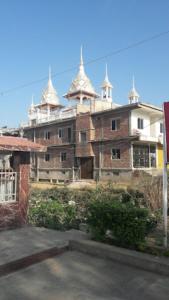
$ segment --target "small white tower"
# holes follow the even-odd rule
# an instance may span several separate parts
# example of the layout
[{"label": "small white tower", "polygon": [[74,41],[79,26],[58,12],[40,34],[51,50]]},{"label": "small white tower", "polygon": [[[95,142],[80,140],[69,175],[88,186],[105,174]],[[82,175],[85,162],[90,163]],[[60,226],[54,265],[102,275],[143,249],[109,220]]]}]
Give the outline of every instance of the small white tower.
[{"label": "small white tower", "polygon": [[34,112],[35,105],[34,104],[34,95],[32,95],[32,101],[30,106],[29,111],[30,114]]},{"label": "small white tower", "polygon": [[84,101],[87,100],[94,100],[100,96],[95,92],[95,91],[90,80],[87,76],[85,72],[84,67],[82,51],[82,47],[81,46],[80,59],[79,70],[75,78],[72,82],[68,92],[63,96],[69,100],[77,100],[80,104],[84,104]]},{"label": "small white tower", "polygon": [[106,63],[106,69],[105,78],[101,86],[102,90],[101,96],[103,101],[104,100],[110,102],[112,102],[112,89],[113,87],[108,78],[107,65]]},{"label": "small white tower", "polygon": [[129,100],[129,104],[131,104],[139,102],[139,99],[140,97],[138,93],[135,88],[135,84],[134,75],[133,78],[133,82],[131,91],[130,91],[128,96]]},{"label": "small white tower", "polygon": [[41,104],[46,105],[48,104],[54,106],[59,106],[59,99],[56,91],[54,87],[53,86],[52,80],[51,77],[51,68],[49,65],[49,76],[47,86],[43,92],[42,95]]}]

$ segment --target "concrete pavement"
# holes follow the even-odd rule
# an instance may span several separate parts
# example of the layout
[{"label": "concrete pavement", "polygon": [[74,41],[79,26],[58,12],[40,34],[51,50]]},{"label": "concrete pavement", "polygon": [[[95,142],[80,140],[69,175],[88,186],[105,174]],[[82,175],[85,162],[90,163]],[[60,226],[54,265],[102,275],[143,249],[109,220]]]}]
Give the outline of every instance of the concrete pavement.
[{"label": "concrete pavement", "polygon": [[51,258],[32,266],[4,277],[0,278],[0,299],[3,300],[144,300],[169,300],[169,278],[117,263],[74,251],[70,251],[62,254],[55,258]]},{"label": "concrete pavement", "polygon": [[0,231],[0,276],[5,275],[14,271],[38,262],[50,257],[54,256],[67,250],[68,250],[69,242],[70,239],[85,239],[88,237],[85,233],[75,230],[71,230],[64,232],[42,228],[28,226],[12,230]]}]

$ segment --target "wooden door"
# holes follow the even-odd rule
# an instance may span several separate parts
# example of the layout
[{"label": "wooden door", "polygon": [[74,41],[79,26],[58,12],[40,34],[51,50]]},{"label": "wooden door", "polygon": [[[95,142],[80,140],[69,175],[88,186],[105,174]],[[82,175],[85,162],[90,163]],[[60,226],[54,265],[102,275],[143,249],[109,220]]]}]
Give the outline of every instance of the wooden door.
[{"label": "wooden door", "polygon": [[93,179],[93,157],[82,157],[84,158],[80,158],[81,172],[81,179]]}]

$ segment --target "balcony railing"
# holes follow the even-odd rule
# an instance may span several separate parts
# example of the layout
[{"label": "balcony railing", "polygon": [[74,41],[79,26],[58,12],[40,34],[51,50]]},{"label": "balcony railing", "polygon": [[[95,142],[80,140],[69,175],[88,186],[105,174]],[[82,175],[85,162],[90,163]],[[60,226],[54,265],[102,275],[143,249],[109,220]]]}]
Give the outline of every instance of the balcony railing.
[{"label": "balcony railing", "polygon": [[144,134],[146,133],[141,131],[143,130],[136,129],[132,129],[131,131],[131,135],[135,135],[139,137],[139,140],[143,141],[147,141],[161,143],[162,145],[163,141],[163,134],[154,132],[154,134],[150,133],[151,134]]},{"label": "balcony railing", "polygon": [[42,111],[43,112],[38,112],[38,111],[33,114],[30,115],[30,119],[29,123],[21,123],[21,125],[20,125],[22,128],[27,127],[33,125],[49,122],[57,120],[60,120],[70,118],[76,116],[76,110],[74,107],[74,109],[62,111],[56,112],[50,112],[50,115],[48,115]]}]

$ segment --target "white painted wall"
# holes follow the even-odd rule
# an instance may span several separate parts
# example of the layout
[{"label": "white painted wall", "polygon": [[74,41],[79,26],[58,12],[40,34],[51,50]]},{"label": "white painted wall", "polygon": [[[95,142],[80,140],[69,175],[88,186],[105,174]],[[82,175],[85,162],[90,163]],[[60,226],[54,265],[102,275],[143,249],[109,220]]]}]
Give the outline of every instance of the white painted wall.
[{"label": "white painted wall", "polygon": [[[155,117],[149,113],[143,112],[143,110],[138,110],[140,109],[133,111],[131,113],[131,134],[136,134],[134,133],[139,132],[142,136],[149,137],[159,138],[161,136],[162,138],[162,134],[160,132],[160,123],[163,121],[158,119],[160,119],[160,115],[159,117]],[[142,118],[144,121],[143,129],[138,129],[138,118]]]},{"label": "white painted wall", "polygon": [[[148,136],[150,136],[150,118],[147,114],[143,114],[143,112],[139,111],[139,109],[134,111],[131,111],[131,134],[133,134],[137,132],[139,132],[143,135]],[[144,120],[143,129],[138,129],[138,118],[142,118]]]}]

